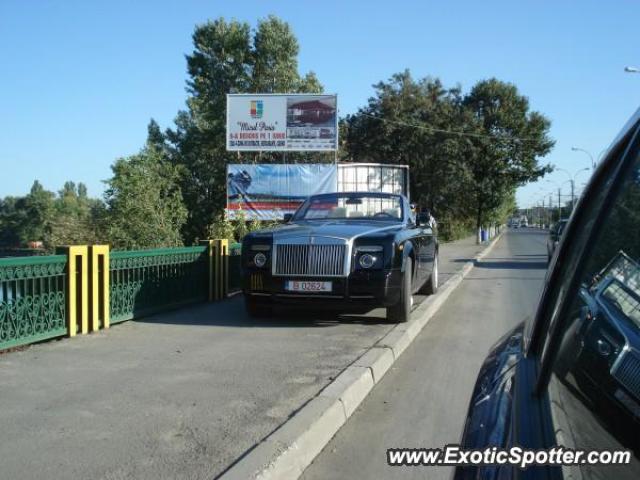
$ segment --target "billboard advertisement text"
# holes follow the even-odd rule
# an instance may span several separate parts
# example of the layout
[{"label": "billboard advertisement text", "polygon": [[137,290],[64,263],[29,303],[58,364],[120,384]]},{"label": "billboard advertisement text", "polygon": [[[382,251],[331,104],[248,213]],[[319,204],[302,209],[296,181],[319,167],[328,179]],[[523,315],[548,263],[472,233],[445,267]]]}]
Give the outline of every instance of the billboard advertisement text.
[{"label": "billboard advertisement text", "polygon": [[227,99],[227,132],[226,148],[230,151],[336,151],[338,142],[337,115],[337,99],[335,95],[279,94],[228,94]]}]

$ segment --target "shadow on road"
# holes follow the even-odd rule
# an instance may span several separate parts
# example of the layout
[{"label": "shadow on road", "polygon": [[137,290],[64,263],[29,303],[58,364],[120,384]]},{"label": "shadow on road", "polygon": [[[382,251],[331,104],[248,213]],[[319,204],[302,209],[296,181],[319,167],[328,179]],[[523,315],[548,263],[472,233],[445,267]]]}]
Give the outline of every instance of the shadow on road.
[{"label": "shadow on road", "polygon": [[379,312],[375,310],[365,315],[343,314],[329,310],[325,311],[319,310],[309,312],[309,308],[276,307],[272,316],[261,318],[250,318],[245,311],[241,296],[220,302],[196,305],[192,307],[133,320],[131,322],[140,323],[202,326],[222,326],[246,328],[267,327],[303,328],[334,327],[344,323],[370,325],[391,324],[386,320],[383,310]]},{"label": "shadow on road", "polygon": [[492,261],[495,260],[499,260],[499,258],[492,258],[491,261],[480,261],[475,263],[475,268],[488,269],[541,269],[543,270],[547,268],[547,263],[538,261],[529,261],[525,260],[519,261],[515,261],[512,259],[505,259],[505,261]]}]

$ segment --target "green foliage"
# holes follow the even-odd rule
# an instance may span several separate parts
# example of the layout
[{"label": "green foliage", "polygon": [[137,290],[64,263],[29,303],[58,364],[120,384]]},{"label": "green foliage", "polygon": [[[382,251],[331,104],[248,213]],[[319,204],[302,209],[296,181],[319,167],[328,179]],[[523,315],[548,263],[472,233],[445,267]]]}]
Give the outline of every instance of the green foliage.
[{"label": "green foliage", "polygon": [[392,76],[390,80],[375,85],[376,95],[354,115],[347,117],[341,124],[345,160],[410,165],[412,200],[432,209],[437,217],[448,220],[453,236],[457,224],[466,226],[472,217],[478,227],[484,223],[500,221],[516,187],[544,175],[552,167],[539,165],[537,159],[550,151],[554,143],[548,137],[549,121],[537,112],[530,112],[527,98],[519,94],[515,86],[493,79],[479,82],[464,96],[459,87],[446,89],[438,79],[428,78],[415,81],[407,70]]},{"label": "green foliage", "polygon": [[88,198],[86,186],[80,182],[76,187],[74,182],[68,181],[65,185],[54,202],[52,216],[48,223],[44,239],[45,248],[50,251],[55,250],[55,246],[79,244],[98,244],[104,241],[104,233],[101,229],[104,209],[104,204],[98,200]]},{"label": "green foliage", "polygon": [[99,230],[101,214],[104,208],[101,201],[88,198],[86,186],[82,183],[66,182],[62,190],[56,195],[52,192],[45,190],[39,182],[35,181],[29,194],[23,197],[10,197],[0,200],[0,246],[15,248],[28,246],[34,243],[42,243],[47,251],[52,252],[58,246],[64,245],[97,243],[102,236]]},{"label": "green foliage", "polygon": [[219,214],[215,220],[207,228],[207,238],[217,238],[228,239],[230,243],[240,242],[246,234],[256,230],[273,227],[281,223],[277,221],[262,221],[254,219],[248,221],[246,215],[242,210],[235,214],[235,219],[231,219],[224,213]]},{"label": "green foliage", "polygon": [[24,204],[23,199],[9,196],[0,200],[0,245],[6,247],[18,247],[22,245],[21,226],[26,218],[26,213],[24,210]]},{"label": "green foliage", "polygon": [[232,222],[224,212],[219,214],[210,225],[208,225],[206,232],[206,237],[213,239],[227,239],[231,242],[235,242],[235,228]]},{"label": "green foliage", "polygon": [[46,191],[40,183],[35,180],[29,193],[22,201],[21,209],[23,216],[19,224],[19,236],[23,242],[32,241],[42,241],[45,236],[45,232],[51,219],[54,196],[52,192]]},{"label": "green foliage", "polygon": [[[107,207],[105,218],[107,234],[113,247],[123,249],[166,247],[183,245],[180,231],[187,219],[188,212],[184,205],[180,187],[181,173],[179,168],[168,161],[167,155],[152,139],[152,134],[147,144],[139,154],[126,158],[118,159],[112,167],[113,177],[106,182],[108,186],[105,196]],[[149,127],[151,133],[153,125]]]}]

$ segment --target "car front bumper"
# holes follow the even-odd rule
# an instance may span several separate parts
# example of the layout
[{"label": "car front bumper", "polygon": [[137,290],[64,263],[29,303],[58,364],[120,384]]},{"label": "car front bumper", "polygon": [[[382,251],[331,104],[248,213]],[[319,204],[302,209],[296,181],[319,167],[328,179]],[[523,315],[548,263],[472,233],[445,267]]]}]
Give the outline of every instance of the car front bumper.
[{"label": "car front bumper", "polygon": [[[360,270],[352,272],[348,277],[312,277],[274,276],[268,271],[264,269],[246,269],[243,275],[243,291],[245,295],[280,304],[301,305],[312,305],[316,308],[321,308],[347,310],[368,310],[379,307],[388,307],[396,304],[400,299],[402,272],[398,269],[364,271]],[[295,292],[287,291],[285,287],[288,281],[314,281],[331,282],[332,288],[330,292]]]}]

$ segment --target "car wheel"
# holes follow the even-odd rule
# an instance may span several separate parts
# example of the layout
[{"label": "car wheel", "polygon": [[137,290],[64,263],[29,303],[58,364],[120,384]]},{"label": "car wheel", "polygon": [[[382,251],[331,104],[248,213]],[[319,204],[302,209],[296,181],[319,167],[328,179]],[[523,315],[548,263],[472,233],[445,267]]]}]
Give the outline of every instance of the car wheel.
[{"label": "car wheel", "polygon": [[571,324],[563,338],[557,354],[556,360],[554,360],[554,371],[559,378],[564,380],[569,372],[573,370],[577,366],[582,350],[582,345],[576,332],[578,331],[580,322],[577,320]]},{"label": "car wheel", "polygon": [[396,305],[387,308],[387,320],[398,323],[403,323],[408,321],[410,316],[413,301],[412,288],[412,284],[413,264],[412,260],[409,256],[405,261],[405,270],[402,278],[401,293],[401,297],[399,301]]},{"label": "car wheel", "polygon": [[273,312],[272,306],[270,303],[263,301],[259,301],[251,296],[245,295],[245,307],[247,312],[250,317],[257,318],[261,318],[271,316]]},{"label": "car wheel", "polygon": [[437,253],[434,258],[433,267],[432,273],[428,281],[424,284],[419,293],[425,294],[427,295],[431,295],[436,293],[438,288],[438,258]]}]

